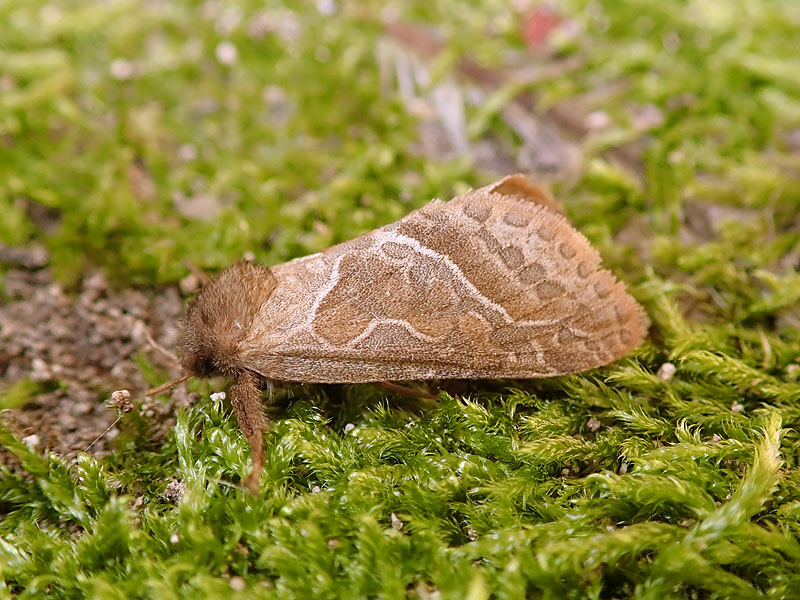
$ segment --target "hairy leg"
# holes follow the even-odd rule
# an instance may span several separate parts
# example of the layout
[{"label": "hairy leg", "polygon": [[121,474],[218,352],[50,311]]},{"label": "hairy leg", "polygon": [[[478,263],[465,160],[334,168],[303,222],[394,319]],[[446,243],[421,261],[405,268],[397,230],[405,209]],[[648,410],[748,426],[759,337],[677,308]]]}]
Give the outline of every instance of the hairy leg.
[{"label": "hairy leg", "polygon": [[263,436],[267,423],[263,409],[261,392],[259,388],[259,383],[255,375],[247,371],[243,371],[236,382],[230,389],[231,400],[239,425],[251,447],[252,453],[252,472],[244,479],[243,485],[255,496],[258,492],[260,474],[265,462],[265,454]]}]

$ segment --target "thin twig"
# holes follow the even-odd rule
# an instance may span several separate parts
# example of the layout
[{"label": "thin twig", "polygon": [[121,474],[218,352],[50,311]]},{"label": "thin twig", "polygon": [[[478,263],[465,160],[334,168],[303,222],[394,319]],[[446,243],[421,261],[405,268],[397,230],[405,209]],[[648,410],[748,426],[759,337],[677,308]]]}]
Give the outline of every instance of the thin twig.
[{"label": "thin twig", "polygon": [[118,415],[114,422],[111,423],[101,434],[96,437],[94,441],[89,444],[84,450],[84,452],[88,452],[94,445],[98,441],[104,436],[121,420],[122,416]]},{"label": "thin twig", "polygon": [[179,361],[176,355],[165,348],[155,341],[152,336],[148,328],[145,333],[147,341],[153,348],[160,352],[171,360],[175,364],[179,364]]},{"label": "thin twig", "polygon": [[209,276],[195,265],[188,260],[184,260],[182,264],[197,278],[201,285],[207,284],[209,280]]}]

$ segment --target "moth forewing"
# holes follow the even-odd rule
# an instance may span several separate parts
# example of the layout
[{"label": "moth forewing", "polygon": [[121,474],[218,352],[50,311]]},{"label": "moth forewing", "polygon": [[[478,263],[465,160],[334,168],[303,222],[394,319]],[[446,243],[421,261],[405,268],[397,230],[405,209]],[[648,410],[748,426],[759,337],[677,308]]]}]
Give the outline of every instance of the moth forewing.
[{"label": "moth forewing", "polygon": [[480,190],[445,203],[436,201],[392,224],[318,254],[272,268],[278,286],[259,314],[258,323],[242,350],[249,364],[263,376],[279,380],[336,383],[441,378],[542,377],[574,372],[612,362],[640,343],[647,329],[643,311],[609,272],[598,269],[600,258],[585,238],[559,214],[522,198]]},{"label": "moth forewing", "polygon": [[263,463],[257,379],[319,383],[346,383],[453,378],[532,378],[572,373],[605,364],[621,357],[644,340],[648,324],[643,310],[608,271],[600,269],[600,257],[585,238],[570,225],[548,193],[520,174],[446,202],[434,201],[399,221],[323,251],[270,268],[240,262],[219,274],[188,306],[179,354],[187,372],[200,375],[223,374],[237,380],[230,392],[239,422],[254,450],[254,467]]}]

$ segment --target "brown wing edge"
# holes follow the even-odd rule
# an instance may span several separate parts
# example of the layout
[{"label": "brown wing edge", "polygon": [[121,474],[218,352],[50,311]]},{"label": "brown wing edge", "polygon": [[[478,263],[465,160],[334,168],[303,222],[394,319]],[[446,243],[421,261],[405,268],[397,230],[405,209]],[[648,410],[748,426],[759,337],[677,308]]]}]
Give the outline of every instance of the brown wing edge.
[{"label": "brown wing edge", "polygon": [[505,196],[516,196],[546,207],[556,213],[564,215],[565,211],[562,205],[556,201],[548,190],[534,182],[531,178],[524,174],[516,173],[505,177],[489,185],[474,191],[473,193],[480,192],[496,193]]},{"label": "brown wing edge", "polygon": [[[527,176],[515,173],[492,184],[455,198],[450,201],[464,203],[479,199],[493,203],[501,201],[503,196],[513,198],[518,201],[529,201],[537,205],[536,210],[549,212],[557,228],[569,231],[577,243],[576,249],[583,255],[585,261],[593,267],[594,273],[591,278],[593,284],[601,283],[608,290],[598,299],[604,302],[615,301],[618,308],[617,319],[626,332],[619,335],[627,339],[619,340],[613,352],[613,358],[602,363],[606,364],[616,361],[640,345],[647,336],[650,325],[650,321],[645,310],[628,291],[626,285],[609,270],[603,267],[600,254],[583,233],[577,230],[563,213],[562,207],[542,188],[537,185]],[[562,375],[577,372],[573,370],[558,373]],[[554,205],[559,210],[551,210]]]},{"label": "brown wing edge", "polygon": [[[553,216],[560,222],[560,227],[568,228],[579,242],[585,257],[596,269],[593,277],[595,285],[598,282],[604,283],[609,291],[601,300],[614,298],[622,314],[618,316],[619,323],[628,323],[629,339],[622,342],[613,359],[605,364],[618,360],[641,344],[647,336],[651,322],[645,310],[628,290],[626,284],[615,276],[613,272],[603,266],[602,256],[581,231],[577,230],[562,212]],[[526,176],[520,176],[524,179],[530,181]],[[544,208],[548,205],[541,203]]]},{"label": "brown wing edge", "polygon": [[622,340],[622,348],[611,362],[618,360],[643,343],[648,334],[651,322],[644,308],[629,292],[625,283],[617,279],[613,273],[606,269],[598,269],[597,275],[606,280],[611,287],[611,296],[615,297],[622,314],[619,321],[628,324],[627,331],[630,339]]}]

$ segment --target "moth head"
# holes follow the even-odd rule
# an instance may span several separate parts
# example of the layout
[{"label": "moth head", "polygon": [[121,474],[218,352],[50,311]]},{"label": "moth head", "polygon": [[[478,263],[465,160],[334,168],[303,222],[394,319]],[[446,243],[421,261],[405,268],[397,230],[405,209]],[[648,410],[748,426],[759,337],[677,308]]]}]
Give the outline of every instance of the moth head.
[{"label": "moth head", "polygon": [[202,288],[189,303],[181,323],[181,332],[178,343],[178,356],[185,372],[191,376],[209,377],[219,375],[235,377],[243,370],[240,353],[242,341],[246,338],[261,307],[268,299],[275,286],[275,278],[267,267],[249,262],[241,261],[222,271]]}]

